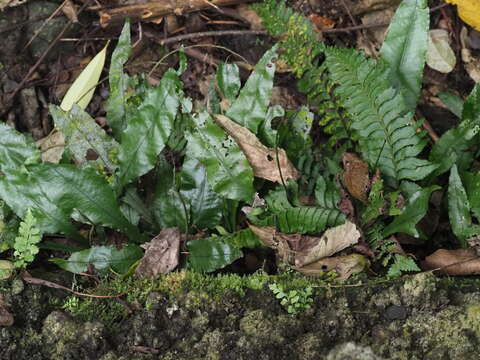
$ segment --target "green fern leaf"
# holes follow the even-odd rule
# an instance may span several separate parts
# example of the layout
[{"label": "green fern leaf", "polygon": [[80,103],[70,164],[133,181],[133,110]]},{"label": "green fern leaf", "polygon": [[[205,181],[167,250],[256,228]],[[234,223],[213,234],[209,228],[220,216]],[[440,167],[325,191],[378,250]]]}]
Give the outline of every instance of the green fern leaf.
[{"label": "green fern leaf", "polygon": [[411,124],[412,114],[408,112],[401,94],[390,86],[388,78],[389,73],[385,63],[366,60],[364,56],[351,49],[328,48],[326,63],[332,78],[339,85],[336,89],[336,93],[343,101],[353,120],[352,127],[359,136],[359,143],[363,156],[372,167],[378,166],[384,175],[392,179],[395,186],[402,180],[418,180],[422,179],[434,170],[437,165],[416,157],[422,150],[426,143],[422,136],[416,132],[417,127]]}]

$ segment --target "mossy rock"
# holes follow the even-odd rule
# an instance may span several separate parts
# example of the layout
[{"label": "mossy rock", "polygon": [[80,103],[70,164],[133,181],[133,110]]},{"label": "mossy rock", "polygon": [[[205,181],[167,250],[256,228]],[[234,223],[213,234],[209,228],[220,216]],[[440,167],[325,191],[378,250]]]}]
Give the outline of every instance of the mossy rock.
[{"label": "mossy rock", "polygon": [[[249,277],[240,277],[235,275],[207,276],[185,272],[168,275],[157,281],[131,279],[122,281],[105,282],[94,290],[100,294],[123,295],[118,298],[68,298],[58,290],[26,284],[20,295],[12,292],[11,282],[0,282],[0,289],[6,308],[16,317],[13,326],[0,328],[0,359],[100,359],[104,360],[137,359],[260,359],[467,359],[477,359],[480,342],[480,280],[440,279],[428,273],[415,275],[392,281],[368,283],[333,284],[296,276],[273,277],[262,274]],[[267,287],[273,282],[280,283],[286,288],[314,287],[314,294],[310,309],[295,315],[289,314]]]}]

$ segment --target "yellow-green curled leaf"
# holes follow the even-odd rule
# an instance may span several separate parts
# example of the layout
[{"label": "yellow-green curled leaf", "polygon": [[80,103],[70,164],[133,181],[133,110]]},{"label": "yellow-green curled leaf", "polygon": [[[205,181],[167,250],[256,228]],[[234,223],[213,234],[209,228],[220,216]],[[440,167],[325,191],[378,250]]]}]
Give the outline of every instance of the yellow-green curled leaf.
[{"label": "yellow-green curled leaf", "polygon": [[80,108],[85,109],[89,103],[93,96],[94,91],[100,77],[105,61],[108,44],[89,62],[89,63],[70,87],[64,97],[60,107],[65,111],[69,111],[75,102]]}]

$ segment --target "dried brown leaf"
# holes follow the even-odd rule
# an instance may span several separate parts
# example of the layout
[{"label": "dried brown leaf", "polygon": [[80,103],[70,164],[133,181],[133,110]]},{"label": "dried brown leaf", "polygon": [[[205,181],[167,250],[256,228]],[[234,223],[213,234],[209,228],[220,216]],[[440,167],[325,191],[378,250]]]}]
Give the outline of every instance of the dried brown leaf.
[{"label": "dried brown leaf", "polygon": [[66,0],[64,4],[61,9],[65,16],[73,23],[78,23],[77,10],[77,6],[70,0]]},{"label": "dried brown leaf", "polygon": [[244,153],[253,170],[256,177],[262,178],[274,182],[281,183],[290,179],[299,179],[299,174],[293,165],[289,160],[284,149],[279,148],[275,149],[269,148],[262,144],[254,134],[244,127],[239,125],[225,116],[221,115],[215,115],[215,120],[237,143]]},{"label": "dried brown leaf", "polygon": [[360,233],[352,222],[348,222],[344,224],[327,230],[321,237],[317,237],[299,234],[286,234],[279,232],[273,227],[261,227],[253,225],[249,225],[250,229],[255,233],[266,246],[277,250],[279,259],[284,262],[300,267],[318,260],[332,255],[352,245],[357,243],[360,237]]},{"label": "dried brown leaf", "polygon": [[426,257],[422,264],[422,268],[426,270],[440,269],[435,272],[451,275],[476,275],[480,274],[480,258],[476,253],[475,249],[470,248],[468,249],[456,249],[454,250],[440,249],[436,251],[431,255]]},{"label": "dried brown leaf", "polygon": [[160,273],[167,273],[173,270],[178,265],[179,255],[179,251],[181,236],[180,232],[178,228],[165,228],[155,237],[151,241],[141,245],[146,251],[142,259],[135,272],[136,276],[143,276],[152,279],[157,279]]},{"label": "dried brown leaf", "polygon": [[262,24],[262,18],[260,18],[254,10],[250,9],[250,7],[245,4],[241,4],[237,6],[236,11],[237,9],[237,14],[250,24],[250,28],[253,30],[263,30],[264,28]]},{"label": "dried brown leaf", "polygon": [[37,141],[37,146],[39,146],[42,152],[42,161],[44,162],[59,163],[62,157],[65,147],[65,140],[62,131],[55,131],[49,135]]},{"label": "dried brown leaf", "polygon": [[301,247],[297,249],[297,253],[295,261],[295,266],[300,267],[314,262],[318,260],[332,255],[348,247],[357,243],[361,235],[354,223],[347,221],[346,223],[326,230],[320,238],[316,237],[308,237],[310,241],[305,241],[301,243]]},{"label": "dried brown leaf", "polygon": [[362,160],[356,155],[352,153],[344,153],[342,157],[343,165],[344,166],[343,181],[349,193],[355,198],[365,203],[368,201],[368,193],[370,189],[370,182],[368,164]]},{"label": "dried brown leaf", "polygon": [[362,254],[351,254],[349,255],[325,258],[299,268],[296,268],[296,270],[310,276],[320,276],[330,271],[335,271],[339,274],[338,280],[346,280],[353,274],[361,272],[368,266],[369,262]]}]

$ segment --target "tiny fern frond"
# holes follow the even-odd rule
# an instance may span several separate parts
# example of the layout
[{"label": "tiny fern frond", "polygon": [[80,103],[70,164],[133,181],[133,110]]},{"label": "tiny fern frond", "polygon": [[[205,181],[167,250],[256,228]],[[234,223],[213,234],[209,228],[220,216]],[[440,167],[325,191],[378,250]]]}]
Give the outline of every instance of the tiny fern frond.
[{"label": "tiny fern frond", "polygon": [[359,137],[359,144],[364,159],[372,166],[378,166],[384,175],[390,178],[396,186],[402,180],[418,180],[422,179],[435,169],[437,165],[416,157],[424,148],[426,141],[421,135],[416,132],[417,127],[411,123],[412,114],[407,112],[407,108],[401,95],[390,86],[388,78],[388,69],[385,63],[367,59],[362,55],[353,49],[329,48],[325,51],[327,55],[326,63],[332,78],[339,85],[336,89],[337,95],[341,98],[353,121],[352,126]]},{"label": "tiny fern frond", "polygon": [[25,218],[20,224],[18,232],[18,236],[15,238],[14,247],[14,255],[16,259],[15,264],[16,267],[24,267],[28,263],[32,262],[39,250],[36,244],[41,241],[41,234],[39,230],[36,226],[37,221],[29,208],[26,214]]}]

